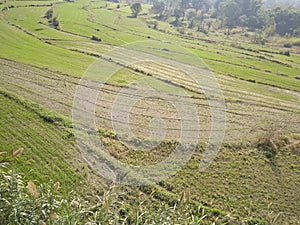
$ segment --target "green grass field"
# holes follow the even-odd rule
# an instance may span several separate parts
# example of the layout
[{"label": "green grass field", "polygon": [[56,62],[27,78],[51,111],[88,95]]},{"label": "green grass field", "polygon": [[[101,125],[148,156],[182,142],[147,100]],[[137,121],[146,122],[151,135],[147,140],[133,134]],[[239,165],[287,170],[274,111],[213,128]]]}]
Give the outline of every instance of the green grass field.
[{"label": "green grass field", "polygon": [[[216,159],[203,173],[197,169],[210,134],[210,121],[208,101],[202,90],[182,71],[175,71],[173,67],[162,62],[144,62],[118,70],[99,91],[100,97],[96,99],[95,120],[102,142],[112,156],[125,163],[133,165],[150,165],[165,159],[174,147],[173,137],[178,137],[178,116],[172,105],[164,104],[156,99],[137,101],[133,108],[122,107],[123,112],[131,115],[129,122],[136,137],[128,137],[129,142],[135,144],[150,136],[151,119],[160,113],[165,117],[169,138],[151,151],[137,151],[123,144],[114,132],[112,110],[119,93],[138,80],[148,78],[149,85],[166,91],[170,95],[184,92],[194,100],[198,113],[202,116],[200,142],[192,158],[178,173],[155,185],[148,187],[133,187],[121,185],[116,188],[114,201],[130,214],[137,213],[139,207],[150,210],[153,215],[158,206],[172,204],[185,192],[194,204],[199,204],[206,209],[197,216],[201,218],[197,224],[264,224],[247,222],[248,218],[257,218],[269,224],[300,224],[299,204],[300,190],[299,142],[300,98],[300,50],[296,47],[290,50],[290,56],[283,55],[286,49],[270,42],[264,46],[254,44],[237,36],[230,38],[215,33],[189,35],[180,33],[166,22],[159,21],[157,29],[153,29],[151,23],[156,20],[148,12],[150,5],[143,5],[143,15],[132,18],[129,4],[124,3],[119,4],[103,1],[74,0],[76,2],[58,1],[19,1],[6,0],[0,7],[15,6],[0,12],[0,122],[0,151],[8,154],[21,147],[25,149],[14,165],[17,170],[24,174],[27,180],[34,180],[37,184],[61,182],[62,193],[69,198],[72,190],[76,196],[94,201],[94,196],[103,194],[111,184],[95,171],[92,165],[87,163],[77,147],[71,127],[71,121],[74,96],[82,78],[90,68],[105,71],[105,67],[91,67],[96,61],[101,65],[119,65],[139,55],[127,55],[117,49],[123,46],[159,57],[211,69],[218,80],[226,103],[226,129],[224,141]],[[60,29],[56,29],[43,17],[50,8],[53,3],[54,15],[58,17]],[[103,81],[96,73],[90,82]],[[114,58],[110,56],[112,49],[121,54]],[[132,91],[127,100],[140,95]],[[185,103],[184,97],[179,94],[178,99]],[[101,41],[92,40],[92,36],[99,37]],[[132,204],[135,208],[127,209]]]},{"label": "green grass field", "polygon": [[[78,154],[73,142],[73,136],[59,119],[44,109],[29,101],[7,92],[1,90],[1,104],[3,107],[1,111],[1,150],[9,154],[22,146],[25,150],[22,156],[16,159],[15,164],[15,170],[24,174],[27,179],[35,179],[37,184],[48,183],[53,185],[56,181],[62,183],[62,192],[66,197],[70,191],[75,190],[79,193],[87,193],[87,187],[93,189],[89,181],[93,176],[88,167],[84,163],[83,159]],[[101,191],[100,187],[97,187],[98,191]]]}]

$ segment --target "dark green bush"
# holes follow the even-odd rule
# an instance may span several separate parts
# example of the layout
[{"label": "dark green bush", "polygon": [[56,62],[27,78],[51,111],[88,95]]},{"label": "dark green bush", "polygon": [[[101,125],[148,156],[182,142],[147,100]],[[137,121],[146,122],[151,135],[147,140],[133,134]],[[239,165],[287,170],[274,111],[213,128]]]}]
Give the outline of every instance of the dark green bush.
[{"label": "dark green bush", "polygon": [[280,54],[287,56],[290,56],[290,51],[284,51],[280,52]]},{"label": "dark green bush", "polygon": [[102,41],[102,39],[97,37],[93,35],[91,38],[91,40],[97,41],[100,42]]},{"label": "dark green bush", "polygon": [[292,48],[293,45],[290,43],[285,43],[284,46],[286,48]]}]

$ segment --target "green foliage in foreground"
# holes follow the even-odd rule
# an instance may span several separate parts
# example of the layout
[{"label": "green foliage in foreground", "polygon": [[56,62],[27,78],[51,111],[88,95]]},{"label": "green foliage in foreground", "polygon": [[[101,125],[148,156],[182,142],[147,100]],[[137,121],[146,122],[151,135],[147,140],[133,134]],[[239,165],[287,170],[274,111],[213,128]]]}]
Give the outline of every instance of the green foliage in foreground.
[{"label": "green foliage in foreground", "polygon": [[21,174],[14,172],[14,171],[10,164],[2,162],[0,165],[1,169],[0,174],[1,178],[0,187],[0,221],[4,224],[64,224],[75,224],[79,222],[93,222],[100,221],[107,222],[106,217],[104,214],[105,210],[104,209],[103,204],[97,204],[91,208],[82,206],[78,201],[74,200],[71,202],[61,197],[59,193],[59,183],[55,183],[54,188],[44,184],[37,186],[31,181],[26,184],[25,185],[24,178]]}]

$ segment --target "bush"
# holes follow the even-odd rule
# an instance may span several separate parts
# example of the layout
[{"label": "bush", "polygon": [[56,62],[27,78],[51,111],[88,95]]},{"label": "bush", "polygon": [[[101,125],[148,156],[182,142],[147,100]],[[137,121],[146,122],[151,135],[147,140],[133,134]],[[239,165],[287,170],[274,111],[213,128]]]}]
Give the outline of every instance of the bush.
[{"label": "bush", "polygon": [[253,35],[252,40],[254,43],[263,45],[267,42],[267,38],[266,34],[260,31],[259,31],[257,32],[256,32],[254,36]]},{"label": "bush", "polygon": [[91,40],[98,41],[96,42],[101,42],[102,40],[102,39],[97,37],[93,35],[91,38]]},{"label": "bush", "polygon": [[285,146],[290,143],[289,139],[286,137],[282,136],[278,134],[277,135],[273,132],[275,131],[270,131],[268,132],[260,137],[259,136],[257,147],[260,150],[265,153],[266,157],[273,160],[280,150],[281,149]]},{"label": "bush", "polygon": [[48,19],[48,20],[52,19],[53,15],[53,9],[51,9],[53,8],[49,9],[46,13],[44,17]]},{"label": "bush", "polygon": [[55,29],[59,29],[59,22],[57,17],[54,17],[52,20],[52,25],[53,25]]},{"label": "bush", "polygon": [[2,8],[2,12],[7,11],[8,11],[8,7],[6,6]]},{"label": "bush", "polygon": [[279,53],[286,56],[290,56],[290,51],[282,51]]},{"label": "bush", "polygon": [[262,150],[265,154],[267,158],[271,159],[275,157],[276,156],[278,151],[278,147],[276,143],[273,140],[271,136],[271,135],[266,134],[259,138],[258,145],[257,144],[258,149]]},{"label": "bush", "polygon": [[293,46],[295,46],[300,47],[300,41],[295,41],[294,43],[293,41]]},{"label": "bush", "polygon": [[292,44],[290,43],[285,43],[284,46],[286,48],[292,48]]}]

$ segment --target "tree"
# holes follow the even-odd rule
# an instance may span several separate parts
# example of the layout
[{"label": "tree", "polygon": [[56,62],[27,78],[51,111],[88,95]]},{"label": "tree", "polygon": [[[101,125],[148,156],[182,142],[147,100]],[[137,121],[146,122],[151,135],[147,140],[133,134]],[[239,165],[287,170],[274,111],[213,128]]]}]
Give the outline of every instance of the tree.
[{"label": "tree", "polygon": [[283,35],[289,34],[290,35],[294,35],[295,30],[296,30],[300,29],[300,12],[294,10],[290,8],[283,9],[279,7],[278,7],[271,11],[272,16],[273,16],[276,23],[276,33]]},{"label": "tree", "polygon": [[192,6],[195,10],[197,13],[199,10],[203,10],[203,9],[207,12],[211,7],[212,6],[212,2],[209,0],[192,0]]},{"label": "tree", "polygon": [[195,26],[196,28],[197,23],[196,19],[192,19],[191,21],[190,19],[190,22],[188,26],[188,28],[193,29]]},{"label": "tree", "polygon": [[183,22],[185,18],[185,14],[186,10],[190,8],[191,7],[191,3],[190,0],[181,0],[180,4],[179,5],[178,12],[181,11],[182,15],[182,22]]},{"label": "tree", "polygon": [[260,26],[260,22],[258,17],[256,16],[250,16],[248,20],[248,22],[247,26],[252,29],[261,28]]},{"label": "tree", "polygon": [[178,20],[182,17],[184,17],[184,10],[180,9],[181,8],[176,8],[174,11],[174,13],[175,21],[171,23],[175,26],[180,26],[182,23]]},{"label": "tree", "polygon": [[165,10],[166,6],[164,2],[160,1],[156,2],[154,2],[153,7],[151,9],[152,13],[157,14],[158,14],[160,18],[161,18]]},{"label": "tree", "polygon": [[222,19],[223,24],[231,28],[238,26],[246,27],[250,28],[254,30],[256,29],[260,29],[264,26],[263,15],[262,16],[263,7],[262,9],[263,1],[261,0],[216,0],[215,5],[217,12],[217,16]]},{"label": "tree", "polygon": [[274,18],[274,17],[269,16],[264,10],[264,12],[262,16],[264,16],[263,20],[264,22],[264,32],[266,33],[267,37],[269,37],[275,34],[276,28],[276,22]]},{"label": "tree", "polygon": [[255,18],[258,14],[258,13],[262,7],[263,3],[262,4],[262,0],[235,0],[236,2],[239,6],[241,10],[241,13],[242,15],[246,15],[248,17],[255,16]]},{"label": "tree", "polygon": [[260,13],[262,8],[262,0],[235,0],[238,4],[241,10],[241,15],[243,15],[239,18],[242,20],[238,21],[241,23],[239,25],[244,27],[248,27],[254,30],[254,29],[258,29],[262,28],[263,24],[260,17]]},{"label": "tree", "polygon": [[196,18],[197,17],[197,13],[194,11],[190,11],[187,16],[187,19],[190,21]]},{"label": "tree", "polygon": [[46,13],[44,17],[48,19],[48,20],[51,19],[52,19],[53,15],[54,11],[53,13],[53,8],[49,9]]},{"label": "tree", "polygon": [[218,7],[220,12],[219,16],[221,17],[222,25],[224,25],[231,29],[238,25],[240,14],[241,16],[241,9],[239,5],[236,1],[232,0],[228,0],[221,2]]},{"label": "tree", "polygon": [[52,25],[53,25],[55,29],[59,29],[59,22],[57,17],[54,17],[52,20]]},{"label": "tree", "polygon": [[133,4],[132,4],[130,8],[131,8],[132,14],[135,19],[142,10],[142,7],[140,3],[135,3]]}]

